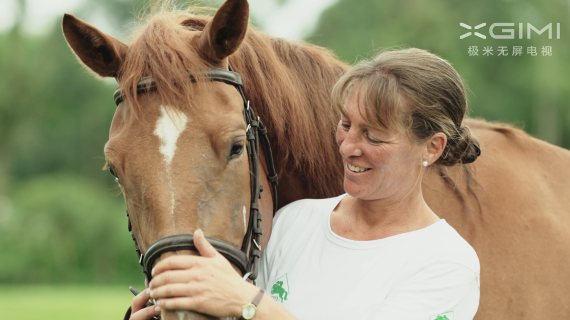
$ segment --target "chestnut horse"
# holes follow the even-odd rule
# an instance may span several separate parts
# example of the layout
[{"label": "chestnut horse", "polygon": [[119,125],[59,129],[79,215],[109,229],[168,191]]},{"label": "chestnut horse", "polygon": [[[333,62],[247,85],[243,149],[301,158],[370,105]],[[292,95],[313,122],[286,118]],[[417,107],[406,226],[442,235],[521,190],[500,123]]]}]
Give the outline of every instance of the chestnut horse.
[{"label": "chestnut horse", "polygon": [[[219,9],[213,18],[165,11],[154,15],[127,45],[69,14],[64,17],[63,30],[70,47],[87,67],[102,77],[114,77],[123,88],[125,97],[116,110],[105,149],[107,164],[119,177],[136,239],[143,254],[155,240],[169,235],[192,232],[199,227],[206,235],[224,240],[239,248],[244,235],[250,196],[248,156],[237,151],[243,147],[246,134],[241,97],[233,87],[221,82],[189,81],[188,74],[197,75],[202,69],[212,67],[228,69],[228,61],[243,78],[245,96],[267,127],[279,176],[278,208],[298,199],[331,197],[342,193],[342,163],[333,134],[340,117],[331,108],[330,91],[336,80],[348,67],[323,48],[274,38],[248,27],[249,14],[247,0],[227,0]],[[446,219],[475,249],[481,261],[481,300],[476,319],[570,319],[570,177],[570,152],[533,138],[521,131],[508,126],[473,120],[465,120],[481,143],[482,155],[474,164],[443,169],[432,168],[424,178],[423,193],[429,205],[440,217]],[[262,247],[267,243],[271,230],[273,200],[269,192],[263,192],[260,202],[264,230]],[[157,91],[136,95],[137,83],[146,76],[155,77]],[[179,319],[177,314],[162,310],[163,319]],[[260,172],[262,186],[269,186],[266,169]],[[186,313],[186,319],[210,318],[196,313]],[[163,257],[174,254],[195,254],[185,251],[164,253]]]}]

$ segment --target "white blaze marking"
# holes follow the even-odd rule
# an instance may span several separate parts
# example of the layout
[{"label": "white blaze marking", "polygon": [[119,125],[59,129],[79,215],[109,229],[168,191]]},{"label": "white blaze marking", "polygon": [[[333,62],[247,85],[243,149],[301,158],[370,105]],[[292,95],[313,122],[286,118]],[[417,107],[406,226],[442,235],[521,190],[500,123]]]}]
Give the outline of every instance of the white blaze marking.
[{"label": "white blaze marking", "polygon": [[160,138],[160,144],[159,151],[164,156],[164,160],[167,164],[166,169],[166,174],[171,192],[170,190],[171,198],[171,214],[174,215],[175,201],[175,195],[172,187],[172,183],[170,173],[170,165],[175,153],[177,141],[181,133],[185,130],[188,119],[184,113],[169,106],[160,106],[161,115],[157,121],[155,131],[154,129],[154,134]]},{"label": "white blaze marking", "polygon": [[247,229],[246,216],[246,206],[243,206],[243,212],[244,228],[244,232],[247,233]]},{"label": "white blaze marking", "polygon": [[176,150],[176,143],[181,133],[185,130],[188,119],[185,114],[169,106],[160,106],[161,115],[156,124],[156,128],[154,134],[159,137],[161,141],[160,152],[163,154],[165,162],[170,165]]}]

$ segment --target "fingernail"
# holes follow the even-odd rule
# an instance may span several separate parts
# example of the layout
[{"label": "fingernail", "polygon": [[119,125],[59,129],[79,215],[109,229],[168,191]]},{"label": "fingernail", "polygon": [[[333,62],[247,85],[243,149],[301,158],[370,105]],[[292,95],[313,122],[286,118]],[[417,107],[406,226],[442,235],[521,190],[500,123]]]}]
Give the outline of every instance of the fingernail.
[{"label": "fingernail", "polygon": [[150,292],[150,297],[154,298],[154,292],[152,289]]},{"label": "fingernail", "polygon": [[160,306],[155,306],[154,311],[158,313],[158,312],[162,311],[161,310]]},{"label": "fingernail", "polygon": [[201,229],[200,228],[195,231],[200,235],[203,235],[203,233]]},{"label": "fingernail", "polygon": [[152,268],[151,273],[152,276],[156,275],[155,274],[155,270],[156,269]]}]

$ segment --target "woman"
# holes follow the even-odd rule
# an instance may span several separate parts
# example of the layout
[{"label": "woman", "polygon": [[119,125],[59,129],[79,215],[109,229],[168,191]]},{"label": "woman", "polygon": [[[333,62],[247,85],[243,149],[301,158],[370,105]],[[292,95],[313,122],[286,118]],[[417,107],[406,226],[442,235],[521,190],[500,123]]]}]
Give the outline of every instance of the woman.
[{"label": "woman", "polygon": [[[208,244],[199,230],[195,234],[196,244],[202,256],[173,256],[157,264],[153,271],[154,278],[149,289],[134,300],[132,320],[141,320],[157,314],[153,308],[140,309],[149,295],[158,301],[159,307],[171,310],[193,310],[219,317],[244,315],[256,319],[473,319],[479,303],[479,262],[475,251],[457,232],[428,207],[422,195],[421,182],[424,174],[431,166],[448,166],[473,162],[480,154],[478,142],[461,123],[467,107],[465,91],[461,78],[449,63],[433,54],[417,49],[383,52],[373,60],[359,63],[340,79],[333,90],[333,100],[341,115],[337,130],[337,139],[344,164],[344,187],[347,194],[329,199],[297,201],[281,209],[276,217],[271,238],[263,254],[258,286],[267,292],[241,280],[227,261]],[[258,306],[254,313],[250,302]]]}]

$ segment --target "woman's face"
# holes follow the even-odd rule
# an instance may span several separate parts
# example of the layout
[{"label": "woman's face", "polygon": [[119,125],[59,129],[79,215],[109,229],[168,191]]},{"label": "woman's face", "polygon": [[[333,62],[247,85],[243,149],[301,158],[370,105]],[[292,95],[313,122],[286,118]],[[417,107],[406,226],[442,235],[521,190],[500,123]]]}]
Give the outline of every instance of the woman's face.
[{"label": "woman's face", "polygon": [[355,87],[350,96],[346,105],[347,116],[342,116],[337,128],[337,141],[344,165],[344,188],[349,195],[364,200],[391,199],[395,202],[409,196],[411,192],[420,182],[420,174],[425,148],[414,142],[403,132],[384,130],[370,127],[364,120],[359,109],[364,103],[359,104],[357,100],[358,95]]}]

